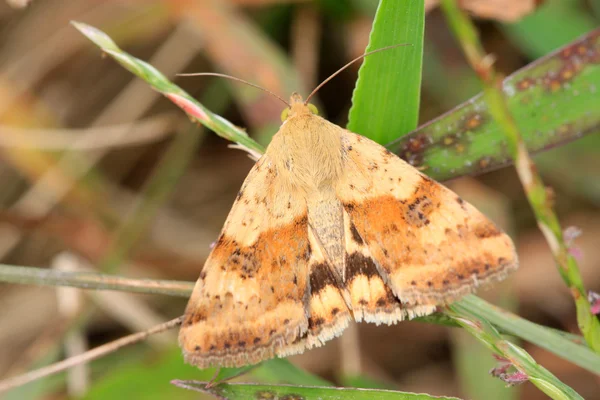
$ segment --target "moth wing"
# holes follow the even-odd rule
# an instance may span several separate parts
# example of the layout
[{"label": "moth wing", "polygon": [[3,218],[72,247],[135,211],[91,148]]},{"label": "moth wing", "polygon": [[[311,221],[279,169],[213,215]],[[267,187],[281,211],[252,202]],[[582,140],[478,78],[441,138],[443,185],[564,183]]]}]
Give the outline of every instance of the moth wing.
[{"label": "moth wing", "polygon": [[229,367],[255,363],[279,354],[288,354],[302,351],[303,347],[298,345],[301,337],[306,337],[309,324],[306,307],[308,300],[308,273],[310,254],[306,204],[302,197],[279,185],[274,167],[267,156],[263,156],[252,169],[246,179],[231,210],[219,239],[204,265],[185,312],[185,318],[179,334],[179,342],[187,362],[205,368],[214,365]]},{"label": "moth wing", "polygon": [[310,227],[308,234],[311,247],[311,256],[309,262],[309,273],[308,330],[297,340],[295,344],[284,349],[278,355],[283,356],[298,353],[307,348],[320,347],[327,341],[340,335],[348,325],[352,318],[345,294],[345,287],[335,268],[327,258],[326,252]]},{"label": "moth wing", "polygon": [[343,213],[344,225],[344,239],[346,252],[344,266],[344,277],[345,287],[349,294],[354,318],[357,322],[363,321],[378,324],[392,324],[405,319],[429,314],[435,311],[435,306],[421,305],[410,306],[401,302],[394,294],[391,288],[384,279],[377,262],[373,257],[367,245],[357,230],[346,209]]},{"label": "moth wing", "polygon": [[348,231],[355,230],[358,238],[363,242],[376,266],[377,271],[392,290],[394,295],[407,307],[430,306],[448,303],[472,291],[480,285],[501,280],[519,265],[511,239],[474,207],[440,184],[427,177],[380,145],[366,138],[345,130],[341,133],[345,162],[344,173],[335,186],[336,194],[348,216]]}]

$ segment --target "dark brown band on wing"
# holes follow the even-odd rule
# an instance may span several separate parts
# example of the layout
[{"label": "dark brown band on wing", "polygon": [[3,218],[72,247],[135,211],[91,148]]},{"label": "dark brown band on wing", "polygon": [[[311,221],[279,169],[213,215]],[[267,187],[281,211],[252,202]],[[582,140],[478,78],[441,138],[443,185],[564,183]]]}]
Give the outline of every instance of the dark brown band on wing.
[{"label": "dark brown band on wing", "polygon": [[317,294],[328,286],[333,286],[339,290],[343,290],[343,288],[334,275],[331,267],[324,263],[315,264],[311,269],[309,280],[310,292],[312,295]]}]

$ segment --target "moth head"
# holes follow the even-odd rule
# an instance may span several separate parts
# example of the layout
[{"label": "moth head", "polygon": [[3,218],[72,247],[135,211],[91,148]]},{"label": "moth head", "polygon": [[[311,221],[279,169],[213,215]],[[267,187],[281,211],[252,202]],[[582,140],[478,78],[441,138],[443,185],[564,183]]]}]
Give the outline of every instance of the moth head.
[{"label": "moth head", "polygon": [[318,109],[314,105],[310,103],[306,103],[302,97],[297,93],[293,93],[290,99],[289,106],[283,110],[281,114],[281,118],[282,122],[286,121],[288,118],[299,115],[304,115],[308,114],[313,115],[318,115]]}]

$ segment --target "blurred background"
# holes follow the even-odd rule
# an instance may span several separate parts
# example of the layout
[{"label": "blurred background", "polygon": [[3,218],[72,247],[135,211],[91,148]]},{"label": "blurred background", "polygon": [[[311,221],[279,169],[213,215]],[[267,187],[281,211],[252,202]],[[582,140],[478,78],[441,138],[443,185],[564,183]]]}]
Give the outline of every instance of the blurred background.
[{"label": "blurred background", "polygon": [[[242,127],[264,145],[280,124],[281,103],[259,90],[211,77],[175,77],[176,73],[215,71],[246,79],[287,98],[293,90],[305,94],[346,62],[364,52],[377,2],[368,0],[171,0],[4,0],[0,2],[0,264],[66,269],[94,269],[126,276],[195,281],[252,162],[244,152],[228,148],[228,142],[190,122],[178,108],[107,57],[68,23],[72,20],[88,23],[108,33],[125,51],[152,64],[214,112]],[[409,321],[389,328],[362,324],[321,348],[290,359],[299,366],[340,384],[367,385],[368,378],[400,390],[481,399],[545,399],[530,383],[509,390],[486,373],[497,361],[464,331]],[[0,284],[0,379],[51,362],[180,315],[187,301],[182,298]],[[509,231],[519,248],[521,268],[508,282],[480,295],[534,322],[577,333],[574,305],[562,281],[512,168],[507,168],[475,178],[460,178],[446,183]],[[496,55],[498,69],[506,75],[599,26],[600,0],[470,0],[462,3],[475,16],[486,50]],[[172,378],[200,378],[200,372],[182,363],[174,330],[71,372],[27,386],[8,398],[119,398],[129,393],[141,398],[183,392],[168,385]],[[556,207],[564,227],[575,227],[583,232],[575,243],[586,288],[600,292],[600,136],[596,132],[536,157],[544,181],[554,189]],[[426,122],[477,94],[481,89],[434,2],[428,2],[420,123]],[[598,377],[528,343],[522,343],[530,355],[587,399],[598,398]],[[329,82],[318,94],[319,111],[331,121],[344,127],[359,63]]]}]

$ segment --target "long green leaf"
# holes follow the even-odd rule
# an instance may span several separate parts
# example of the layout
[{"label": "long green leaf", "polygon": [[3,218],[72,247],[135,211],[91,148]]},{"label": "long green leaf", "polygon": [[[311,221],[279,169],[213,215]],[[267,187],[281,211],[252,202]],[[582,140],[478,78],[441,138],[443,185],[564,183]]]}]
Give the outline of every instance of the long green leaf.
[{"label": "long green leaf", "polygon": [[465,309],[457,311],[457,305],[455,304],[450,306],[447,313],[455,319],[462,327],[476,338],[491,351],[505,359],[529,380],[541,390],[555,400],[584,400],[581,396],[571,388],[562,382],[548,370],[539,364],[522,348],[504,339],[494,327],[486,319],[480,318],[475,314]]},{"label": "long green leaf", "polygon": [[478,318],[484,318],[498,328],[503,332],[519,337],[556,354],[589,371],[600,375],[600,356],[585,345],[575,343],[568,337],[562,335],[557,332],[526,320],[515,315],[509,312],[498,308],[475,296],[470,295],[455,303],[453,307],[462,313],[467,312],[478,316]]},{"label": "long green leaf", "polygon": [[405,43],[410,46],[389,50],[367,57],[360,69],[352,100],[352,107],[349,114],[348,129],[384,144],[415,129],[418,123],[424,26],[424,2],[420,0],[382,0],[379,5],[373,26],[367,52],[395,44]]},{"label": "long green leaf", "polygon": [[425,394],[419,394],[387,390],[344,388],[277,385],[241,384],[223,384],[207,389],[204,382],[190,381],[177,381],[173,383],[177,386],[213,395],[221,399],[247,399],[266,400],[277,399],[302,400],[307,399],[336,400],[420,400],[443,399],[458,399],[454,397],[438,397]]},{"label": "long green leaf", "polygon": [[130,55],[123,51],[103,32],[89,25],[77,22],[71,23],[84,35],[103,50],[107,54],[111,56],[125,68],[145,81],[155,90],[164,95],[188,114],[192,118],[226,139],[237,143],[253,152],[262,153],[263,147],[250,138],[245,132],[218,115],[213,113],[179,87],[171,82],[159,71],[151,65]]},{"label": "long green leaf", "polygon": [[[529,152],[538,152],[578,138],[585,134],[600,131],[600,29],[596,29],[573,43],[527,66],[505,79],[503,86],[511,112],[521,130]],[[414,132],[391,143],[387,147],[415,166],[425,168],[425,172],[433,178],[441,180],[493,170],[512,163],[503,132],[490,115],[482,95],[478,95],[446,114],[422,126]],[[403,131],[396,131],[397,136],[403,136]]]}]

